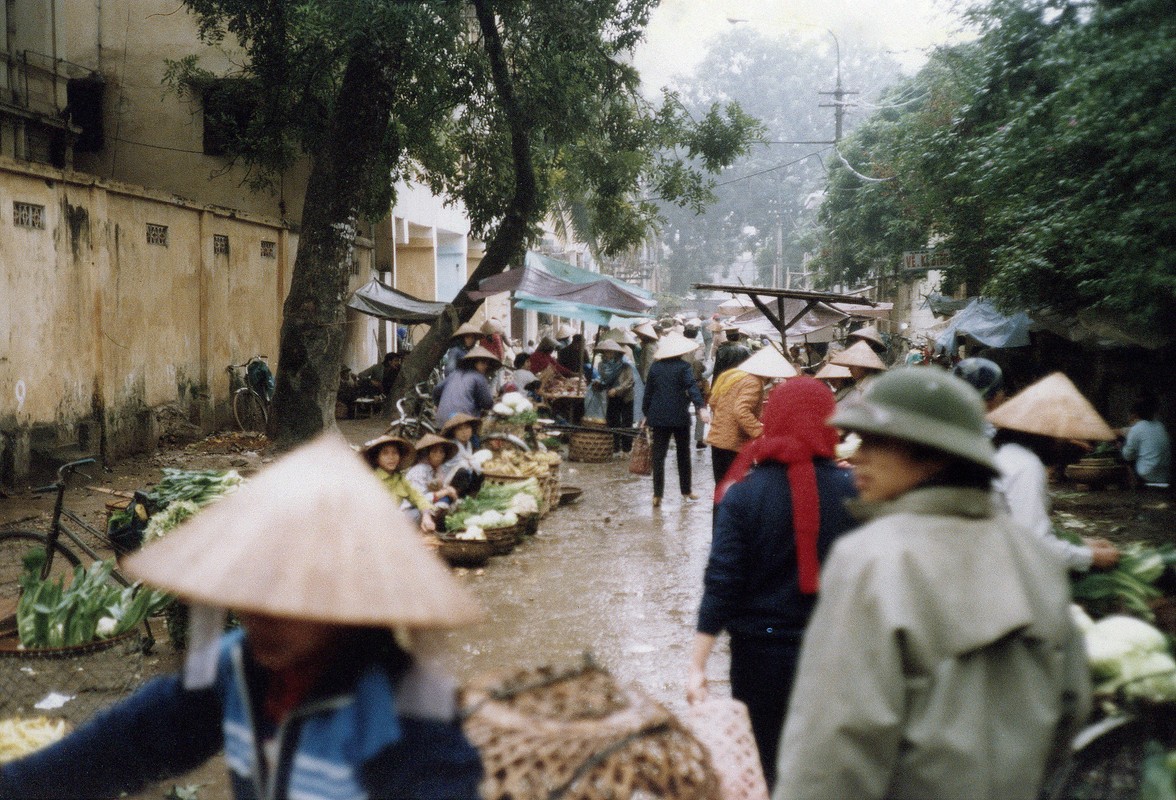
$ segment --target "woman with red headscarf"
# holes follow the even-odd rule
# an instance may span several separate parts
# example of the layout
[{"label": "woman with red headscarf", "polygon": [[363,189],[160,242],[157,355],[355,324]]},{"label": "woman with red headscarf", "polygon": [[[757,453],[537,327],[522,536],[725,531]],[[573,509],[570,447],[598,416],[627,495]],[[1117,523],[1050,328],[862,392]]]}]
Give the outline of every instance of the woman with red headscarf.
[{"label": "woman with red headscarf", "polygon": [[836,538],[856,525],[842,503],[856,495],[851,476],[832,461],[838,434],[826,423],[837,407],[832,391],[822,382],[806,377],[795,377],[772,389],[763,411],[763,435],[744,446],[715,494],[717,513],[688,677],[687,698],[691,704],[707,698],[705,667],[719,633],[725,629],[730,635],[732,696],[747,705],[768,786],[774,784],[776,752],[805,627],[815,604],[820,563]]}]

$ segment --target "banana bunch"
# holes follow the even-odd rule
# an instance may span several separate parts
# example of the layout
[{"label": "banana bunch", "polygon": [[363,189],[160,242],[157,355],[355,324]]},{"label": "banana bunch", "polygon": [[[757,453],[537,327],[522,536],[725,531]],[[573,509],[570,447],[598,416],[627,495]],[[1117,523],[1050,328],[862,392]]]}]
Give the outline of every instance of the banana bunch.
[{"label": "banana bunch", "polygon": [[[549,472],[549,464],[558,463],[559,454],[539,453],[528,453],[512,450],[504,450],[498,452],[495,457],[484,464],[483,469],[489,473],[511,477],[517,477],[521,478],[546,476]],[[555,458],[555,463],[548,460],[553,454]]]}]

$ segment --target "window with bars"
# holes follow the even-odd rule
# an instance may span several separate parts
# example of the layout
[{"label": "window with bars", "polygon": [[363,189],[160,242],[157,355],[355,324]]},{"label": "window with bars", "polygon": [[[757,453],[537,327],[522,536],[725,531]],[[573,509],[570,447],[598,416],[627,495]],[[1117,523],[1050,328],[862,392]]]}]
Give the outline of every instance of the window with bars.
[{"label": "window with bars", "polygon": [[45,206],[17,201],[13,203],[13,222],[14,226],[36,229],[45,229]]},{"label": "window with bars", "polygon": [[260,244],[261,252],[261,256],[267,258],[276,258],[276,242],[262,240]]},{"label": "window with bars", "polygon": [[168,227],[164,225],[146,223],[146,239],[148,244],[168,247]]},{"label": "window with bars", "polygon": [[213,234],[213,250],[215,255],[229,255],[229,239],[227,235]]}]

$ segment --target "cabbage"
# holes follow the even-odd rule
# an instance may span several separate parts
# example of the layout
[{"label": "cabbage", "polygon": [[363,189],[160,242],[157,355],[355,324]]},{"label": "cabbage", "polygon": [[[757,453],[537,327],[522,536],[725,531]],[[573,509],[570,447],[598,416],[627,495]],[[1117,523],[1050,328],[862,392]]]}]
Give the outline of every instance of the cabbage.
[{"label": "cabbage", "polygon": [[1136,618],[1123,615],[1115,615],[1100,619],[1087,634],[1088,641],[1091,636],[1119,640],[1129,645],[1129,649],[1140,652],[1167,652],[1167,642],[1163,634],[1153,626]]},{"label": "cabbage", "polygon": [[1087,633],[1095,624],[1093,620],[1082,607],[1076,604],[1070,604],[1070,611],[1071,618],[1076,628],[1083,634]]},{"label": "cabbage", "polygon": [[1130,694],[1135,694],[1133,681],[1140,678],[1150,678],[1140,689],[1146,696],[1163,694],[1167,681],[1176,689],[1176,674],[1166,677],[1151,678],[1159,673],[1176,672],[1176,666],[1168,652],[1167,642],[1163,634],[1151,625],[1131,617],[1119,615],[1105,618],[1092,625],[1084,634],[1089,663],[1094,677],[1105,682],[1099,689],[1113,691],[1123,685]]},{"label": "cabbage", "polygon": [[492,408],[493,413],[501,417],[507,417],[511,416],[515,413],[512,407],[502,402],[500,402],[495,404]]},{"label": "cabbage", "polygon": [[519,392],[510,392],[503,395],[501,399],[501,403],[509,407],[516,413],[523,411],[530,410],[532,406],[526,396]]},{"label": "cabbage", "polygon": [[1113,691],[1121,689],[1125,696],[1145,699],[1155,702],[1167,702],[1176,701],[1176,660],[1166,653],[1152,653],[1141,654],[1135,653],[1130,655],[1121,662],[1121,671],[1118,677],[1099,686],[1100,691]]}]

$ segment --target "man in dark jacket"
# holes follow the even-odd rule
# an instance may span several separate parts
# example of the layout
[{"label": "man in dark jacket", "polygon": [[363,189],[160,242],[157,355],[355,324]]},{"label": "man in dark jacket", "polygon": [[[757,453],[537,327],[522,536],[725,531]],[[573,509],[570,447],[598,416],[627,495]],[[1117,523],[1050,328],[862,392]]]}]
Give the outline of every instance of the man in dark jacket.
[{"label": "man in dark jacket", "polygon": [[738,365],[750,357],[750,350],[740,343],[740,332],[736,327],[725,328],[726,341],[719,346],[716,353],[711,379],[713,384],[723,372]]},{"label": "man in dark jacket", "polygon": [[690,500],[698,499],[692,490],[692,479],[689,449],[690,431],[690,404],[697,409],[699,424],[706,424],[711,419],[691,365],[682,358],[698,348],[698,343],[682,336],[671,334],[660,340],[654,364],[650,368],[642,402],[645,423],[652,431],[651,449],[654,491],[653,502],[654,508],[660,506],[665,482],[665,458],[668,452],[670,437],[674,438],[680,488],[683,498]]}]

